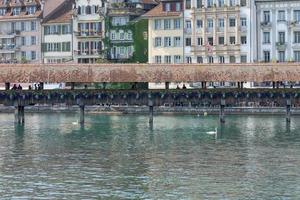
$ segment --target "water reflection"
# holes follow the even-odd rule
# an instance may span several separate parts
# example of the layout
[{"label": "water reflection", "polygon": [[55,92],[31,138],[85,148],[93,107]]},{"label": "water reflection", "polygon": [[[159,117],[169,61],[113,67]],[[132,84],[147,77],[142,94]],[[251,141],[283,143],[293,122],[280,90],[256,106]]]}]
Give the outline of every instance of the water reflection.
[{"label": "water reflection", "polygon": [[[0,115],[0,124],[2,128],[0,132],[0,196],[5,199],[20,198],[28,199],[32,198],[61,199],[113,199],[245,199],[249,198],[258,199],[296,199],[300,194],[299,184],[300,178],[300,118],[293,118],[289,126],[285,123],[285,119],[279,116],[228,116],[225,124],[219,124],[217,116],[198,117],[188,116],[156,116],[152,127],[148,122],[148,116],[129,116],[87,115],[85,126],[71,124],[78,119],[75,114],[36,114],[28,115],[25,126],[14,126],[10,121],[14,116],[5,117]],[[218,125],[218,135],[208,135],[207,131],[213,130]]]}]

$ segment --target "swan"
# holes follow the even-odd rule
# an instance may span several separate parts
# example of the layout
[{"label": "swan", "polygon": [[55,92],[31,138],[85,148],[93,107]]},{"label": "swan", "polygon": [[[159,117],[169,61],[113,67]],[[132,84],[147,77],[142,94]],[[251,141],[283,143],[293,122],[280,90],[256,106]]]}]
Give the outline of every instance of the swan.
[{"label": "swan", "polygon": [[216,126],[215,131],[210,131],[206,132],[207,134],[212,135],[216,135],[217,133],[217,128]]},{"label": "swan", "polygon": [[78,119],[76,122],[72,122],[73,125],[78,125],[79,124]]}]

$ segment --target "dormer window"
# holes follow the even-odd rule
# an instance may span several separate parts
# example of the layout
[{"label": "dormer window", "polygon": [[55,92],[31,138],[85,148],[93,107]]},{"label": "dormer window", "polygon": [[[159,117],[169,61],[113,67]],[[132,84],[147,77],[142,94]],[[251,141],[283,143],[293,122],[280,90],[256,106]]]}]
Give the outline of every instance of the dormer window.
[{"label": "dormer window", "polygon": [[31,15],[35,14],[36,10],[36,7],[34,6],[28,6],[30,7],[26,7],[26,10],[29,15]]},{"label": "dormer window", "polygon": [[4,16],[6,14],[6,10],[7,9],[3,8],[1,9],[0,10],[0,16]]},{"label": "dormer window", "polygon": [[13,8],[13,12],[12,12],[14,16],[19,15],[20,15],[21,9],[20,7],[15,7],[17,8]]}]

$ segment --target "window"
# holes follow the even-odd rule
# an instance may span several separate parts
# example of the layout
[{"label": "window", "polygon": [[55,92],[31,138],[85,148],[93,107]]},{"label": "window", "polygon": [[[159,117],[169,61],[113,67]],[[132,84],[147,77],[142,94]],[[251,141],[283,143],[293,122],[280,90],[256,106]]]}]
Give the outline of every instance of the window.
[{"label": "window", "polygon": [[154,23],[155,25],[154,29],[156,30],[161,29],[161,20],[159,19],[155,19]]},{"label": "window", "polygon": [[268,44],[270,43],[270,32],[264,32],[263,35],[263,43]]},{"label": "window", "polygon": [[6,8],[1,8],[0,11],[0,15],[3,16],[6,14]]},{"label": "window", "polygon": [[235,27],[236,21],[234,18],[230,18],[229,21],[229,26],[231,27]]},{"label": "window", "polygon": [[263,52],[264,58],[264,62],[270,62],[270,51],[265,51]]},{"label": "window", "polygon": [[236,4],[235,0],[229,0],[229,6],[231,6],[231,7],[236,5]]},{"label": "window", "polygon": [[21,52],[21,57],[24,59],[26,59],[26,52],[24,51]]},{"label": "window", "polygon": [[207,0],[207,7],[212,7],[213,5],[213,0]]},{"label": "window", "polygon": [[202,25],[202,20],[197,20],[197,28],[202,28],[203,24]]},{"label": "window", "polygon": [[161,56],[155,56],[155,63],[160,64],[161,62]]},{"label": "window", "polygon": [[174,19],[174,29],[180,29],[181,25],[180,24],[180,19]]},{"label": "window", "polygon": [[186,38],[186,46],[191,46],[191,38]]},{"label": "window", "polygon": [[35,51],[31,51],[31,60],[36,60],[36,52]]},{"label": "window", "polygon": [[187,29],[191,29],[191,21],[190,20],[186,20],[186,27]]},{"label": "window", "polygon": [[164,63],[170,64],[171,62],[171,56],[164,56]]},{"label": "window", "polygon": [[198,46],[202,46],[203,44],[203,38],[199,37],[201,38],[197,38],[197,44]]},{"label": "window", "polygon": [[213,37],[208,37],[207,42],[208,40],[208,44],[213,45]]},{"label": "window", "polygon": [[278,21],[285,21],[285,11],[283,10],[279,10],[278,13]]},{"label": "window", "polygon": [[161,45],[161,37],[157,37],[155,38],[155,42],[154,46],[156,47],[160,47]]},{"label": "window", "polygon": [[224,26],[224,19],[220,19],[218,20],[219,24],[219,28],[222,28],[223,30]]},{"label": "window", "polygon": [[186,9],[191,9],[191,0],[186,0]]},{"label": "window", "polygon": [[208,28],[213,28],[213,19],[209,19],[208,18],[207,23]]},{"label": "window", "polygon": [[21,31],[25,31],[25,22],[21,22]]},{"label": "window", "polygon": [[225,59],[224,56],[219,56],[219,63],[225,63]]},{"label": "window", "polygon": [[201,8],[202,6],[202,0],[197,0],[196,2],[196,6],[197,8]]},{"label": "window", "polygon": [[165,11],[169,12],[170,10],[171,12],[171,8],[170,3],[165,3]]},{"label": "window", "polygon": [[285,51],[280,51],[278,52],[279,62],[285,62]]},{"label": "window", "polygon": [[300,22],[300,10],[294,10],[294,21],[299,22]]},{"label": "window", "polygon": [[15,7],[17,8],[13,8],[13,15],[15,16],[16,15],[20,15],[21,9],[21,7]]},{"label": "window", "polygon": [[300,51],[294,51],[294,61],[299,62],[300,62]]},{"label": "window", "polygon": [[278,40],[280,44],[284,44],[285,42],[285,32],[279,32],[278,34],[279,40]]},{"label": "window", "polygon": [[30,7],[26,7],[26,12],[30,15],[34,14],[36,11],[36,7],[34,6],[28,6]]},{"label": "window", "polygon": [[197,63],[203,63],[203,57],[201,56],[197,56]]},{"label": "window", "polygon": [[240,61],[242,62],[240,63],[247,63],[247,55],[241,55]]},{"label": "window", "polygon": [[230,39],[230,44],[235,44],[235,38],[236,37],[232,36],[228,39]]},{"label": "window", "polygon": [[247,37],[245,36],[241,36],[241,44],[247,44]]},{"label": "window", "polygon": [[218,0],[218,6],[220,7],[224,7],[224,0]]},{"label": "window", "polygon": [[178,1],[176,4],[176,10],[177,12],[181,11],[181,5]]},{"label": "window", "polygon": [[219,39],[218,40],[220,41],[218,41],[219,45],[224,45],[224,37],[219,37]]},{"label": "window", "polygon": [[179,55],[175,55],[174,58],[174,63],[176,64],[181,63],[181,56]]},{"label": "window", "polygon": [[229,58],[229,62],[232,63],[236,63],[236,59],[235,56],[230,56]]},{"label": "window", "polygon": [[270,11],[264,11],[263,14],[263,19],[265,23],[269,23],[270,21]]},{"label": "window", "polygon": [[169,19],[165,19],[164,22],[164,29],[167,30],[171,29],[171,20]]},{"label": "window", "polygon": [[164,37],[164,47],[171,47],[171,37]]},{"label": "window", "polygon": [[36,22],[35,21],[31,21],[31,31],[36,31]]},{"label": "window", "polygon": [[247,6],[247,0],[240,0],[240,2],[242,7]]},{"label": "window", "polygon": [[181,38],[179,37],[174,37],[174,47],[180,47],[181,45]]},{"label": "window", "polygon": [[186,59],[186,63],[192,63],[192,58],[189,56],[187,56]]},{"label": "window", "polygon": [[26,45],[26,38],[25,37],[21,37],[21,45],[24,46]]},{"label": "window", "polygon": [[31,45],[36,45],[36,37],[35,36],[31,36]]},{"label": "window", "polygon": [[241,25],[242,27],[246,27],[247,25],[247,19],[245,18],[241,18]]},{"label": "window", "polygon": [[300,43],[300,31],[295,31],[294,34],[294,43]]},{"label": "window", "polygon": [[208,63],[214,63],[214,61],[213,56],[208,56]]}]

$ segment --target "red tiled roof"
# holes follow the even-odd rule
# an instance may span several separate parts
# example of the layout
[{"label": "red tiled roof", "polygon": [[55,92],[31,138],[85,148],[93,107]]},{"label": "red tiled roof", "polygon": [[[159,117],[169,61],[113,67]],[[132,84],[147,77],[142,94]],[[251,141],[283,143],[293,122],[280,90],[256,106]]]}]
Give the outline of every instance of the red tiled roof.
[{"label": "red tiled roof", "polygon": [[160,4],[149,11],[142,16],[143,17],[147,18],[154,17],[165,17],[180,16],[182,12],[174,12],[168,11],[170,12],[163,11],[163,6],[161,2]]},{"label": "red tiled roof", "polygon": [[53,11],[46,16],[44,14],[44,19],[43,23],[66,23],[70,22],[70,21],[72,17],[73,12],[72,8],[72,4],[75,2],[72,0],[64,0],[61,4],[56,7],[56,9],[52,10]]}]

